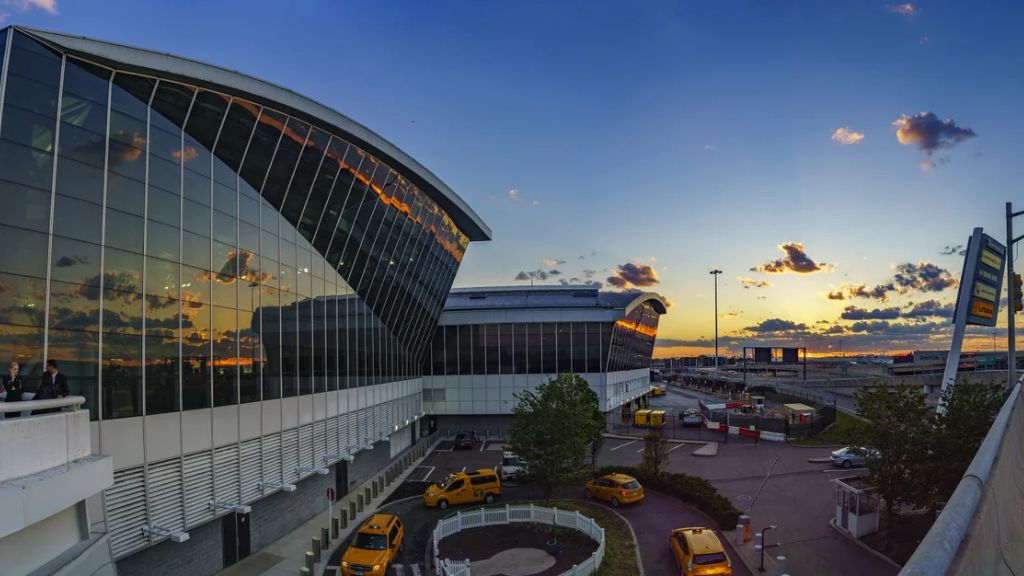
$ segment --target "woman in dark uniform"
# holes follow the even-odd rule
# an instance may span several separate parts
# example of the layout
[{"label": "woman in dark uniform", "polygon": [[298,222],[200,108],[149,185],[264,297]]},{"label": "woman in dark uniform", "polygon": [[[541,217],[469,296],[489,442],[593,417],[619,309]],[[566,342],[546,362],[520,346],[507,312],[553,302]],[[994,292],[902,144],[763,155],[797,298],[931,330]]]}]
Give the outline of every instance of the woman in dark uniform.
[{"label": "woman in dark uniform", "polygon": [[[19,373],[19,364],[16,362],[11,362],[9,374],[3,376],[2,385],[3,389],[6,393],[6,402],[17,402],[22,400],[23,391],[24,385],[23,380]],[[16,418],[20,416],[20,412],[7,412],[4,418]]]}]

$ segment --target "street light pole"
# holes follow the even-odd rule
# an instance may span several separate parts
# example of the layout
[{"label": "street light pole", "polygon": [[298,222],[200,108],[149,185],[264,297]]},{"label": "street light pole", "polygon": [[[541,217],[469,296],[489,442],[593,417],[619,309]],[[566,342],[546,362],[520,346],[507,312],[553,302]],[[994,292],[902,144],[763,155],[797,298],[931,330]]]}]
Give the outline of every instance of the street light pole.
[{"label": "street light pole", "polygon": [[717,303],[718,305],[717,296],[717,277],[723,272],[718,269],[714,269],[708,273],[714,276],[714,304],[715,326],[715,372],[718,373],[719,359],[718,336],[718,318]]}]

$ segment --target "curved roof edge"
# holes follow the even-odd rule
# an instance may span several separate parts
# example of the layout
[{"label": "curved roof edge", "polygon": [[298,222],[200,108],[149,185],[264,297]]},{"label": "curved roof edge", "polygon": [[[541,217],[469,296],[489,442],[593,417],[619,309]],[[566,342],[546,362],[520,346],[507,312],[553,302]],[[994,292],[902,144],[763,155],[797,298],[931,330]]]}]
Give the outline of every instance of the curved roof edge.
[{"label": "curved roof edge", "polygon": [[646,292],[640,294],[625,307],[625,314],[628,315],[632,310],[646,302],[650,302],[652,306],[658,314],[662,315],[667,313],[667,309],[669,305],[667,299],[657,293],[651,292]]},{"label": "curved roof edge", "polygon": [[491,239],[491,230],[468,204],[433,173],[399,148],[365,126],[318,102],[291,90],[240,72],[166,53],[62,33],[16,26],[11,27],[67,52],[88,55],[113,62],[196,81],[253,96],[258,100],[274,103],[334,126],[345,135],[350,135],[377,156],[401,165],[412,171],[425,191],[443,208],[470,239],[476,241]]}]

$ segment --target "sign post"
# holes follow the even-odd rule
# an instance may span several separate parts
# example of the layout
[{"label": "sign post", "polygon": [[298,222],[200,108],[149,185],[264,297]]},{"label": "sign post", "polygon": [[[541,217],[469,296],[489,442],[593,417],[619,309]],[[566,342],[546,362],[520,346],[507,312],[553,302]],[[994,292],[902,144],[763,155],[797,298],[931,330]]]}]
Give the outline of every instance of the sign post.
[{"label": "sign post", "polygon": [[[1006,247],[983,232],[981,228],[975,228],[969,240],[954,313],[954,331],[941,385],[942,393],[955,384],[964,333],[967,324],[995,327],[997,319],[1004,267],[1006,263]],[[945,407],[940,400],[937,410],[940,414],[945,412]],[[929,392],[926,385],[925,392]]]}]

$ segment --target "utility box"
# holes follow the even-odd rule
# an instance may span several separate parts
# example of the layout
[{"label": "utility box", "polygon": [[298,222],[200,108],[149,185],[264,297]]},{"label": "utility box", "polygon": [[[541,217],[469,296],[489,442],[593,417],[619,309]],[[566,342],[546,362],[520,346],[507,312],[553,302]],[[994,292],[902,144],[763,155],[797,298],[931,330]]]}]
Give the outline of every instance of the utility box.
[{"label": "utility box", "polygon": [[738,518],[736,540],[736,545],[741,545],[751,540],[751,518],[747,515],[740,515]]},{"label": "utility box", "polygon": [[633,425],[636,427],[648,427],[650,424],[650,417],[652,410],[648,409],[641,409],[634,412],[634,416]]},{"label": "utility box", "polygon": [[661,428],[665,425],[666,417],[666,410],[649,410],[650,413],[648,417],[649,423],[649,428]]}]

